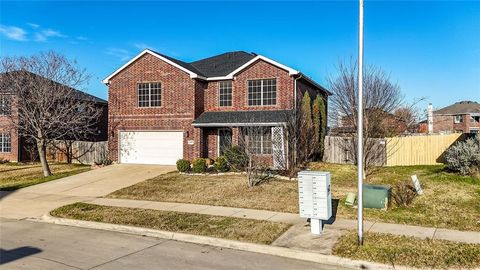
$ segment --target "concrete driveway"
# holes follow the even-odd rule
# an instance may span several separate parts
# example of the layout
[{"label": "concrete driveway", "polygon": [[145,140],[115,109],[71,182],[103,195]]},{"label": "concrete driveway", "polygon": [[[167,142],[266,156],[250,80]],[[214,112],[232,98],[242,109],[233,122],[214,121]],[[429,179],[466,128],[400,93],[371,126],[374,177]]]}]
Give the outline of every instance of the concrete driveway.
[{"label": "concrete driveway", "polygon": [[116,164],[110,166],[63,178],[11,192],[0,192],[0,217],[13,219],[36,218],[54,209],[63,205],[75,202],[88,202],[117,190],[174,170],[175,166],[149,165],[138,165]]}]

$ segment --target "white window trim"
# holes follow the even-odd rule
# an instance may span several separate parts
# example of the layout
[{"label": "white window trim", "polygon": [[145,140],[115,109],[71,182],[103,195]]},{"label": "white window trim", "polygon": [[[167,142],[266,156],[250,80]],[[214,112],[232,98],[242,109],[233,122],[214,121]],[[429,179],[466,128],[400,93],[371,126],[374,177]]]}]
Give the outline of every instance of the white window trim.
[{"label": "white window trim", "polygon": [[[267,78],[265,79],[255,79],[247,80],[247,101],[246,99],[247,104],[246,105],[250,107],[267,106],[276,106],[278,105],[277,101],[278,103],[277,97],[278,97],[277,93],[278,87],[278,82],[277,78]],[[260,88],[261,92],[260,93],[260,98],[261,104],[259,105],[250,105],[249,102],[249,87],[248,82],[250,81],[261,81]],[[264,80],[275,80],[275,94],[276,92],[275,100],[275,104],[271,104],[267,105],[264,104],[264,98],[263,100],[264,94]]]},{"label": "white window trim", "polygon": [[[12,145],[11,134],[7,133],[0,133],[1,140],[0,149],[0,153],[11,153],[12,149]],[[10,141],[10,149],[9,151],[5,151],[4,146],[5,141],[4,143],[6,137],[8,137]]]},{"label": "white window trim", "polygon": [[[457,124],[464,122],[461,120],[463,120],[463,116],[461,115],[454,115],[454,123]],[[457,118],[458,116],[460,120],[457,120]]]},{"label": "white window trim", "polygon": [[[140,82],[138,83],[137,84],[137,107],[140,108],[157,108],[162,107],[162,88],[163,84],[160,82]],[[151,85],[157,83],[160,85],[160,94],[159,92],[160,100],[159,98],[160,105],[158,106],[152,106],[151,91]],[[140,100],[139,85],[141,84],[148,84],[148,106],[140,106]]]},{"label": "white window trim", "polygon": [[[218,84],[218,107],[232,107],[233,105],[233,82],[230,80],[219,81]],[[231,94],[230,92],[231,98],[231,104],[227,106],[228,105],[221,105],[221,98],[220,100],[221,94],[221,83],[224,82],[230,82],[231,86],[230,85]]]}]

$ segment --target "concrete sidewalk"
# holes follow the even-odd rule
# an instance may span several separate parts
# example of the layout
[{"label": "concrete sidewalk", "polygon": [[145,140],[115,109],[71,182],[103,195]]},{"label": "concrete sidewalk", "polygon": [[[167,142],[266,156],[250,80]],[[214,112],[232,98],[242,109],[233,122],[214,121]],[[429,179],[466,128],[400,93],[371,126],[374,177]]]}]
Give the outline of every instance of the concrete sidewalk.
[{"label": "concrete sidewalk", "polygon": [[[300,218],[298,214],[239,208],[205,205],[179,203],[133,200],[102,198],[98,198],[89,202],[100,205],[113,206],[169,211],[171,211],[233,217],[289,223],[295,225],[297,229],[307,222],[304,218]],[[365,231],[372,232],[383,233],[441,240],[447,240],[468,243],[480,244],[480,232],[461,231],[438,228],[407,225],[386,223],[380,222],[365,221],[364,224]],[[331,220],[325,224],[324,230],[356,230],[356,220],[342,219],[339,218]]]}]

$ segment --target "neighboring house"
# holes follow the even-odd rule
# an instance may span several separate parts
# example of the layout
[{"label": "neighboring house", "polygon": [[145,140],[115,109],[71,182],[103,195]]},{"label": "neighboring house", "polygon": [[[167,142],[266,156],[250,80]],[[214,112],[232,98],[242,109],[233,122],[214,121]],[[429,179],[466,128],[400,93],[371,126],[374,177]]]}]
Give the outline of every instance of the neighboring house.
[{"label": "neighboring house", "polygon": [[199,157],[207,157],[214,158],[222,154],[224,148],[233,143],[237,143],[243,127],[250,125],[263,129],[263,135],[255,138],[257,154],[263,156],[275,167],[283,167],[281,156],[278,160],[273,158],[274,154],[285,157],[285,142],[282,130],[286,114],[296,107],[305,91],[309,92],[313,99],[320,94],[326,102],[329,92],[312,80],[298,71],[260,55],[239,51],[226,53],[189,63],[146,49],[112,74],[103,81],[109,87],[109,152],[111,160],[123,163],[174,164],[179,158],[192,159]]},{"label": "neighboring house", "polygon": [[435,111],[430,114],[432,118],[431,121],[432,124],[430,132],[428,129],[428,122],[427,120],[420,122],[421,130],[426,133],[479,133],[480,125],[480,103],[472,101],[461,101]]},{"label": "neighboring house", "polygon": [[[368,108],[364,110],[365,120],[375,121],[380,124],[374,124],[377,129],[375,132],[377,137],[387,137],[394,136],[400,134],[409,132],[407,123],[401,118],[395,115],[396,114],[389,113],[379,109],[372,109]],[[356,133],[356,129],[354,125],[354,120],[351,115],[346,116],[338,118],[338,126],[331,128],[329,134],[332,135],[347,135]],[[365,124],[366,125],[370,124],[367,121]]]},{"label": "neighboring house", "polygon": [[[29,148],[35,145],[18,134],[17,130],[12,125],[12,120],[17,121],[18,117],[15,113],[16,109],[15,105],[22,101],[12,94],[7,91],[0,91],[0,160],[5,160],[17,162],[29,161],[33,158],[29,154]],[[108,106],[107,101],[78,90],[71,88],[78,96],[78,98],[84,101],[92,101],[98,106],[102,108],[104,112],[97,125],[98,134],[87,138],[82,139],[86,141],[107,141],[107,128],[108,124],[107,120],[108,110]]]}]

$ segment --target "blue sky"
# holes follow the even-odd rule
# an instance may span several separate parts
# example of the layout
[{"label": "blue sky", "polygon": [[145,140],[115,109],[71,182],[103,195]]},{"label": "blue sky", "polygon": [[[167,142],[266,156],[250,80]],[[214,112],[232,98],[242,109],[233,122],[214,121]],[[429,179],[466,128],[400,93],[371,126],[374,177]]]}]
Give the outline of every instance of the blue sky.
[{"label": "blue sky", "polygon": [[[191,61],[228,51],[242,50],[261,54],[299,70],[323,84],[327,76],[335,75],[335,65],[342,59],[348,59],[357,55],[357,2],[198,2],[109,2],[38,1],[22,2],[0,1],[0,56],[27,55],[46,50],[55,50],[77,60],[93,77],[84,90],[103,98],[107,97],[107,89],[100,81],[146,47],[153,49],[184,61]],[[367,1],[365,7],[365,62],[381,67],[389,73],[394,81],[399,83],[407,100],[411,101],[422,96],[428,98],[421,105],[431,102],[438,108],[460,100],[471,100],[480,101],[480,1],[451,2],[415,1],[391,2]]]}]

